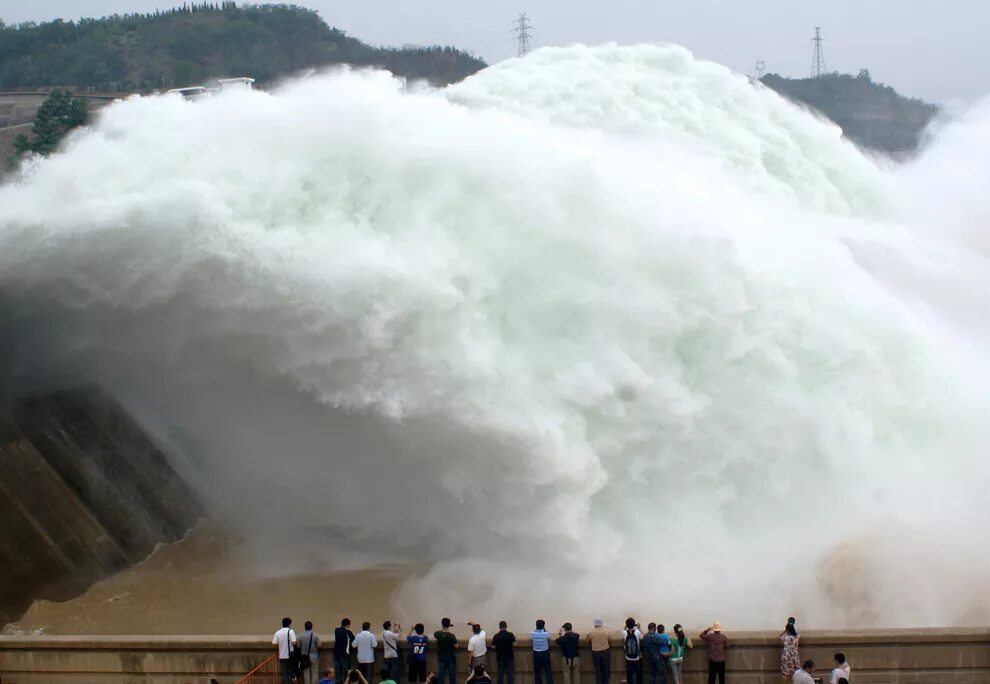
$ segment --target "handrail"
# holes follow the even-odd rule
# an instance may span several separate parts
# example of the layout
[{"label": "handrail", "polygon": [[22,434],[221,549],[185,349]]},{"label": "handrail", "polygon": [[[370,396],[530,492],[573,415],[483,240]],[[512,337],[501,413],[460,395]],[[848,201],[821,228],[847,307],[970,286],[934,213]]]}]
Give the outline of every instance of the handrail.
[{"label": "handrail", "polygon": [[238,680],[235,684],[245,684],[254,679],[258,679],[257,675],[269,675],[280,674],[277,669],[269,669],[269,671],[263,671],[266,667],[271,665],[277,661],[278,654],[272,654],[263,661],[248,673]]}]

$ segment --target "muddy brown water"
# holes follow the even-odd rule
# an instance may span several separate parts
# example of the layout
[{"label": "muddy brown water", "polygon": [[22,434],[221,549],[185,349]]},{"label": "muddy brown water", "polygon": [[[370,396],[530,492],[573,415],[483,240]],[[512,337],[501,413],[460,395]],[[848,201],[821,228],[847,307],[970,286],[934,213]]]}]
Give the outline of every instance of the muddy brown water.
[{"label": "muddy brown water", "polygon": [[241,573],[246,553],[244,544],[208,523],[200,525],[179,543],[163,546],[143,563],[96,584],[79,597],[63,602],[37,601],[20,620],[5,627],[4,633],[87,634],[266,634],[279,626],[282,616],[291,616],[298,626],[311,619],[318,629],[325,632],[345,614],[358,624],[365,619],[377,624],[391,616],[392,596],[401,579],[416,571],[410,568],[332,572],[275,578],[252,578]]}]

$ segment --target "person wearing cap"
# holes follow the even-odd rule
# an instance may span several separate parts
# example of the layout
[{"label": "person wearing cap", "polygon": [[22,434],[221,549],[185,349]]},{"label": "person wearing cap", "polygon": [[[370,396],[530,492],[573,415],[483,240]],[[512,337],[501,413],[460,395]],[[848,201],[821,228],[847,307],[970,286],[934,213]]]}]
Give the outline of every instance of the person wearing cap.
[{"label": "person wearing cap", "polygon": [[595,684],[609,684],[610,676],[610,647],[609,632],[604,626],[602,618],[595,618],[593,629],[586,639],[592,649],[592,661],[595,673]]},{"label": "person wearing cap", "polygon": [[725,667],[726,651],[729,646],[729,642],[723,631],[722,626],[719,622],[715,622],[703,631],[700,636],[701,640],[705,642],[709,661],[708,684],[714,684],[717,677],[719,684],[724,684],[726,672]]}]

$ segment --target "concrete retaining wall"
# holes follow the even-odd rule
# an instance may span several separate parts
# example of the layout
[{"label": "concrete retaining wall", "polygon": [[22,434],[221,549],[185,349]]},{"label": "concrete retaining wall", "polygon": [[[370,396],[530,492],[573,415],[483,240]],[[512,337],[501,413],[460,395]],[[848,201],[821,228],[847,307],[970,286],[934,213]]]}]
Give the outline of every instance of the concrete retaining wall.
[{"label": "concrete retaining wall", "polygon": [[[0,636],[0,676],[3,684],[75,683],[98,684],[204,684],[214,677],[223,684],[232,683],[273,652],[269,637],[206,636],[184,637],[38,637]],[[820,666],[820,675],[827,675],[834,651],[844,651],[852,665],[855,684],[985,684],[990,681],[990,629],[955,629],[947,630],[907,630],[820,632],[802,632],[801,658],[813,658]],[[779,664],[780,649],[777,634],[764,632],[727,633],[732,643],[727,664],[729,684],[780,683]],[[699,684],[705,680],[706,658],[696,638],[696,646],[685,662],[686,684]],[[516,684],[532,684],[532,667],[528,640],[522,639],[517,651]],[[625,680],[625,664],[618,646],[612,650],[613,684]],[[582,654],[583,683],[592,684],[591,660],[587,652]],[[553,656],[555,679],[559,676],[559,656],[555,649]],[[465,653],[459,655],[459,670],[466,675]],[[435,655],[431,653],[429,667],[436,670]],[[330,649],[323,650],[325,668]]]},{"label": "concrete retaining wall", "polygon": [[81,389],[32,398],[0,402],[0,550],[0,622],[15,621],[34,600],[41,598],[59,601],[77,596],[93,583],[145,559],[159,543],[178,541],[203,513],[200,504],[163,455],[119,406],[95,389]]}]

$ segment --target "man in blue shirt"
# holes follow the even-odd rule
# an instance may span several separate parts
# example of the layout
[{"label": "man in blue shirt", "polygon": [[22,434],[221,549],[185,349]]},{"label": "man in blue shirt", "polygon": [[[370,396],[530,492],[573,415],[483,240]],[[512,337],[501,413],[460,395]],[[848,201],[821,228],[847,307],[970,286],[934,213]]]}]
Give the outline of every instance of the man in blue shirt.
[{"label": "man in blue shirt", "polygon": [[536,621],[536,630],[531,634],[533,653],[533,665],[535,684],[543,684],[543,675],[546,675],[546,684],[553,684],[550,654],[550,635],[545,628],[545,621],[541,619]]},{"label": "man in blue shirt", "polygon": [[409,680],[410,684],[426,683],[427,678],[426,674],[427,651],[428,638],[425,634],[425,626],[421,623],[417,623],[410,632],[407,638],[407,642],[409,649],[408,661],[409,667]]}]

